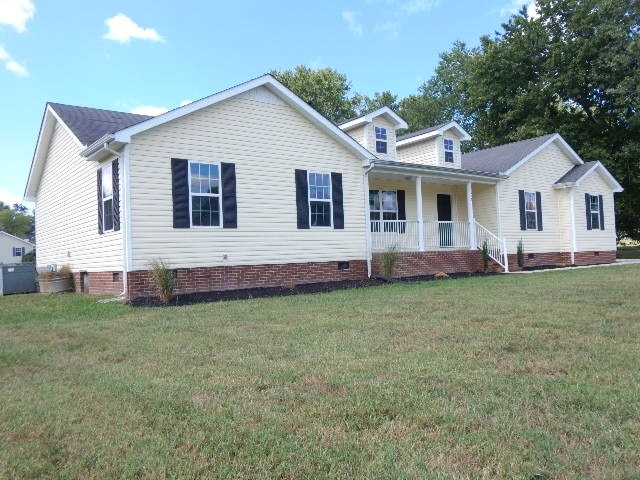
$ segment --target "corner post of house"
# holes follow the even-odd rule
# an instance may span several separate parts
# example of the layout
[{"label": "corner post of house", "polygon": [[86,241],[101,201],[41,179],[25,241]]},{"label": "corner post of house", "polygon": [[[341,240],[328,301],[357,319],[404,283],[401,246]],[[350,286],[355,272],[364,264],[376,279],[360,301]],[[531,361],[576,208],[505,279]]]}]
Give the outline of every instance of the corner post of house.
[{"label": "corner post of house", "polygon": [[472,183],[467,181],[466,188],[467,210],[468,215],[469,231],[469,248],[474,251],[477,247],[475,221],[473,209],[472,190]]},{"label": "corner post of house", "polygon": [[569,187],[568,191],[570,215],[571,233],[570,263],[573,265],[575,264],[575,253],[577,249],[576,232],[576,223],[574,193],[574,189]]},{"label": "corner post of house", "polygon": [[418,251],[425,251],[424,230],[423,207],[422,192],[422,177],[418,176],[415,178],[416,198],[416,208],[418,224]]},{"label": "corner post of house", "polygon": [[507,247],[507,242],[506,238],[502,238],[502,247],[503,261],[505,274],[509,272],[508,256]]}]

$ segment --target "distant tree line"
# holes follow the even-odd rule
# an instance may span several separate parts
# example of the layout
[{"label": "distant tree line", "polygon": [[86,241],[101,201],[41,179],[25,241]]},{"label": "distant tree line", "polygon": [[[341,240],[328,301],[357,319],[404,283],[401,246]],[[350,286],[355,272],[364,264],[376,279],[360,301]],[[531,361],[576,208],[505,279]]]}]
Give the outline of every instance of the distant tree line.
[{"label": "distant tree line", "polygon": [[449,51],[442,53],[434,75],[417,89],[417,93],[401,99],[390,91],[376,92],[372,97],[351,91],[351,84],[345,75],[330,68],[315,70],[301,65],[292,70],[272,71],[273,75],[330,120],[337,123],[386,105],[398,112],[408,123],[410,132],[453,119],[462,125],[474,138],[465,148],[471,151],[553,132],[559,132],[585,160],[599,160],[615,175],[626,190],[616,200],[618,235],[640,240],[640,80],[640,0],[537,0],[537,17],[529,17],[525,8],[511,18],[493,36],[483,36],[478,47],[469,49],[463,42],[456,42]]}]

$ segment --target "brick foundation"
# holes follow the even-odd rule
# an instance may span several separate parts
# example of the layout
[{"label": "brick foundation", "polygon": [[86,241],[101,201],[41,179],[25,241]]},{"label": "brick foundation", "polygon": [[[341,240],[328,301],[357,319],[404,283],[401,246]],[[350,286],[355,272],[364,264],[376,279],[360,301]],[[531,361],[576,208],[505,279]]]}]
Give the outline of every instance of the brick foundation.
[{"label": "brick foundation", "polygon": [[[439,272],[452,273],[472,273],[483,272],[483,265],[482,252],[478,250],[453,250],[451,251],[411,252],[399,252],[394,266],[393,277],[399,278],[422,275],[431,275]],[[373,257],[372,269],[374,274],[382,275],[381,265],[384,253],[375,253]],[[490,258],[488,272],[499,272],[503,269]]]},{"label": "brick foundation", "polygon": [[123,290],[123,272],[119,271],[108,271],[104,272],[86,272],[88,279],[88,290],[86,289],[82,280],[82,272],[74,272],[73,276],[74,280],[74,288],[76,292],[83,293],[99,294],[106,293],[121,293]]},{"label": "brick foundation", "polygon": [[[175,294],[242,289],[261,287],[291,287],[299,284],[348,280],[361,280],[367,278],[367,265],[365,260],[350,260],[348,269],[339,269],[339,261],[286,264],[245,265],[191,268],[176,268],[176,286],[174,290]],[[150,271],[134,271],[128,273],[128,297],[132,299],[157,295],[155,290]]]},{"label": "brick foundation", "polygon": [[[524,263],[523,267],[532,267],[553,266],[562,267],[571,266],[571,256],[569,252],[548,252],[544,253],[533,253],[533,258],[529,258],[530,254],[525,253]],[[574,265],[591,265],[613,263],[616,261],[616,250],[611,251],[592,251],[576,252],[574,256]],[[518,266],[516,254],[508,254],[509,264],[509,271],[520,271],[522,268]]]}]

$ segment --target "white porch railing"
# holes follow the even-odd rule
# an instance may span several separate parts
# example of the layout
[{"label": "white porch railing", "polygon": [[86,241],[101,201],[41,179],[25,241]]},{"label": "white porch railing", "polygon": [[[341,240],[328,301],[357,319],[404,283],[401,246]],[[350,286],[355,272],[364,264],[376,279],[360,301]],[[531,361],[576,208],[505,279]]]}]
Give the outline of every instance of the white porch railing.
[{"label": "white porch railing", "polygon": [[456,249],[465,248],[469,248],[469,221],[424,221],[425,241],[425,249],[452,248]]},{"label": "white porch railing", "polygon": [[483,248],[483,245],[486,241],[489,258],[490,257],[504,268],[508,273],[508,260],[506,248],[506,241],[496,236],[489,230],[477,222],[475,222],[476,236],[479,250]]}]

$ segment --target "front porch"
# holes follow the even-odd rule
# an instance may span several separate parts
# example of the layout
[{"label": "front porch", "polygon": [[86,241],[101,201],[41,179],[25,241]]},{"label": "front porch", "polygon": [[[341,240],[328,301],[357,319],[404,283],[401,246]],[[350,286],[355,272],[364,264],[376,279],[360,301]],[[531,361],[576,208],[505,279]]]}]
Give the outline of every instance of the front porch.
[{"label": "front porch", "polygon": [[[480,251],[486,243],[488,255],[507,271],[506,241],[494,232],[500,221],[497,212],[497,177],[468,172],[459,169],[403,164],[396,162],[384,162],[384,165],[375,165],[367,177],[369,194],[368,209],[368,243],[372,255],[381,254],[392,249],[404,253],[418,252],[448,253],[459,251]],[[482,225],[480,218],[489,225]],[[470,258],[478,258],[474,253]]]}]

